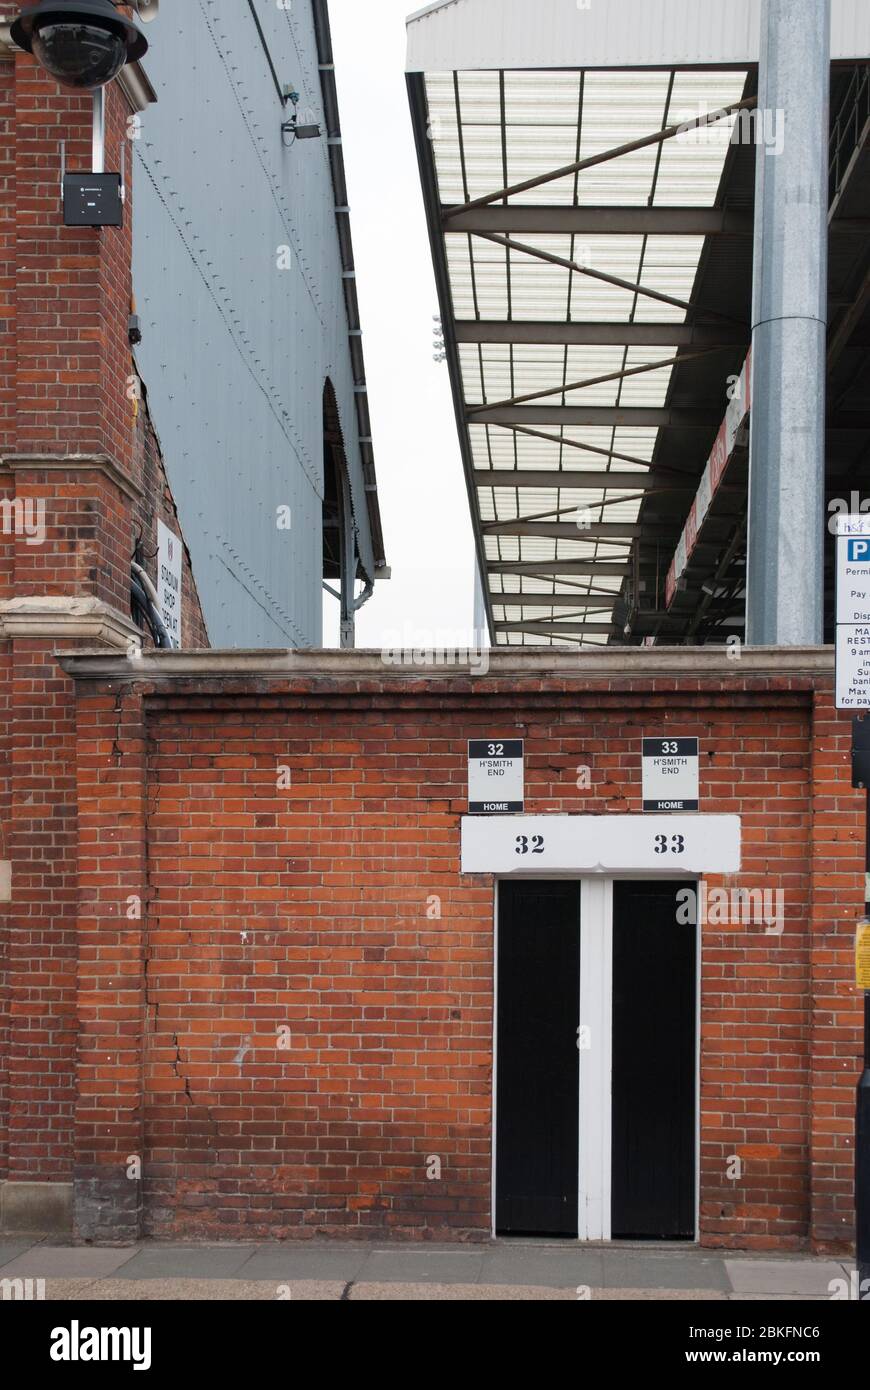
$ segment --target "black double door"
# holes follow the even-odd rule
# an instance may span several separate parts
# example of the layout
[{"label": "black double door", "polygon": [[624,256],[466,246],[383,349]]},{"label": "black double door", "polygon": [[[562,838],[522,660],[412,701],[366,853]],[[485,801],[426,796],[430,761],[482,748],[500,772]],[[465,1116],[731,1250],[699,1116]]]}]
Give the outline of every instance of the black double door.
[{"label": "black double door", "polygon": [[694,1239],[695,1227],[696,1000],[696,926],[683,921],[677,896],[686,882],[615,882],[613,909],[612,1115],[611,1225],[613,1238],[660,1239]]},{"label": "black double door", "polygon": [[[578,1231],[579,1086],[581,891],[579,882],[505,881],[499,889],[496,1133],[496,1227],[498,1234],[576,1236]],[[613,911],[612,1190],[612,1238],[691,1239],[694,1234],[695,1174],[695,1076],[696,928],[679,921],[677,894],[686,882],[615,882]]]},{"label": "black double door", "polygon": [[496,1231],[515,1234],[578,1235],[578,1110],[579,1076],[580,886],[578,882],[502,882],[499,897],[496,1150]]}]

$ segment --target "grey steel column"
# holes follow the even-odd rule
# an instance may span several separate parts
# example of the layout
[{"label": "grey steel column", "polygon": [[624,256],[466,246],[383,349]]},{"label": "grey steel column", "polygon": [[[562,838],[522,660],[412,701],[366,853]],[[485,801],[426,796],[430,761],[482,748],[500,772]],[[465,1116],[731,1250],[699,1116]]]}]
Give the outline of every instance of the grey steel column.
[{"label": "grey steel column", "polygon": [[[752,645],[821,645],[823,634],[824,481],[830,51],[830,0],[762,0],[762,26],[757,127],[757,150],[747,598],[747,641]],[[781,152],[775,142],[776,131],[781,133]]]}]

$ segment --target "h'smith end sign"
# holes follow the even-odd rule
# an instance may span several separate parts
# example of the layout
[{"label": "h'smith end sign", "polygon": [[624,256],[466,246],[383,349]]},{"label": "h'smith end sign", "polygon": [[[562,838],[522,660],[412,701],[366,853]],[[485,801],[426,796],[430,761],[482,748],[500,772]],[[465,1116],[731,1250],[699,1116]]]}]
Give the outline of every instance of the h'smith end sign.
[{"label": "h'smith end sign", "polygon": [[524,812],[524,740],[470,740],[468,746],[468,801],[470,814],[515,814]]},{"label": "h'smith end sign", "polygon": [[642,751],[643,783],[643,812],[686,812],[699,811],[699,740],[695,738],[672,738],[644,738]]}]

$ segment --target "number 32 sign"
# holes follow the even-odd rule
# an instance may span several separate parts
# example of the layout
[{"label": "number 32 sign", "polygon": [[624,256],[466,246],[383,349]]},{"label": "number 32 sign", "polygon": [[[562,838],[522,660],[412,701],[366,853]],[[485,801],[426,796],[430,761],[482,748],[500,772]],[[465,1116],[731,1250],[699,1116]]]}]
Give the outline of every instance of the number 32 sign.
[{"label": "number 32 sign", "polygon": [[524,811],[524,740],[470,740],[468,747],[468,809],[471,814],[510,814]]}]

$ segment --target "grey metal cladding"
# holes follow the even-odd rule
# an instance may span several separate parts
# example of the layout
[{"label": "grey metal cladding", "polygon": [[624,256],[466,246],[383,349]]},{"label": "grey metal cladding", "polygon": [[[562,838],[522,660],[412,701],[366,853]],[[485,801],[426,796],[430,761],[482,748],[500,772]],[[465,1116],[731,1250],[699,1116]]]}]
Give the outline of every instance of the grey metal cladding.
[{"label": "grey metal cladding", "polygon": [[[335,388],[351,481],[362,569],[374,577],[374,558],[361,455],[327,135],[285,149],[279,127],[292,108],[283,108],[249,6],[244,1],[174,0],[150,26],[147,71],[160,99],[143,114],[141,137],[134,142],[134,286],[145,339],[136,351],[191,556],[211,640],[215,646],[318,646],[322,640],[323,389],[328,377]],[[310,110],[324,124],[313,15],[308,0],[298,0],[290,10],[268,3],[255,7],[277,75],[300,93],[300,113]],[[291,530],[277,527],[280,507],[292,508]]]}]

